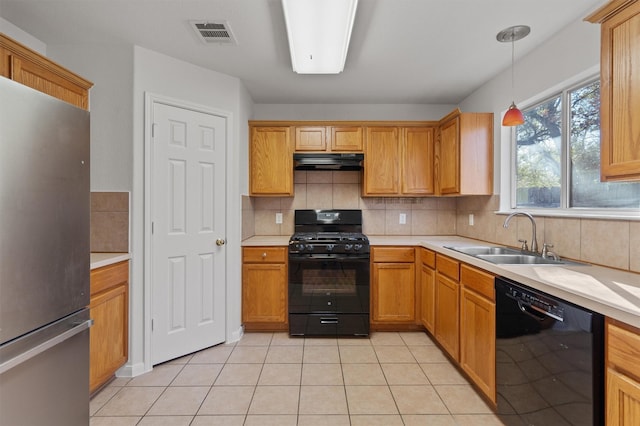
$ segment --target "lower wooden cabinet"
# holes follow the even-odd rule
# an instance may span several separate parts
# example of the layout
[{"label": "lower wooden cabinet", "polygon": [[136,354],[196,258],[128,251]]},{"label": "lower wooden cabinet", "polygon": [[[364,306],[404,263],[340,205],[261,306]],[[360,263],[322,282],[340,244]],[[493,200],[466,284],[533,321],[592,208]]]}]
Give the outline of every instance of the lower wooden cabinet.
[{"label": "lower wooden cabinet", "polygon": [[405,323],[415,324],[415,249],[411,247],[371,247],[372,266],[371,283],[371,321],[373,325],[382,323],[386,324]]},{"label": "lower wooden cabinet", "polygon": [[496,388],[495,321],[496,317],[494,287],[494,276],[486,272],[462,263],[460,267],[460,282],[462,291],[460,297],[460,364],[462,368],[470,377],[479,389],[495,404],[496,400]]},{"label": "lower wooden cabinet", "polygon": [[246,330],[287,330],[287,252],[285,247],[243,247],[242,289],[242,319]]},{"label": "lower wooden cabinet", "polygon": [[454,360],[459,361],[459,319],[460,315],[459,302],[460,287],[459,282],[459,262],[448,257],[438,254],[436,257],[436,302],[435,325],[435,337],[442,347]]},{"label": "lower wooden cabinet", "polygon": [[436,281],[435,258],[435,252],[421,247],[420,252],[420,277],[419,281],[420,291],[420,323],[424,326],[426,330],[433,334],[435,330],[435,297]]},{"label": "lower wooden cabinet", "polygon": [[640,330],[623,323],[607,318],[606,323],[606,358],[607,362],[606,375],[605,405],[607,426],[634,426],[640,424],[640,366],[637,362],[640,358]]},{"label": "lower wooden cabinet", "polygon": [[124,261],[96,269],[91,271],[91,280],[90,315],[94,322],[90,330],[90,392],[93,392],[109,380],[121,366],[125,364],[128,358],[128,323],[129,301],[128,295],[129,283],[129,261]]}]

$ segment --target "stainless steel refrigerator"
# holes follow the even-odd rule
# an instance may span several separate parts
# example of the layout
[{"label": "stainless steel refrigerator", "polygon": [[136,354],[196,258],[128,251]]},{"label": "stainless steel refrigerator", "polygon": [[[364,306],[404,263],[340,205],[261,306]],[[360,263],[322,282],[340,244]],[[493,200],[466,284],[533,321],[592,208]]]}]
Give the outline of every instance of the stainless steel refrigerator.
[{"label": "stainless steel refrigerator", "polygon": [[73,426],[89,424],[89,326],[89,265],[90,261],[89,112],[83,110],[0,76],[0,425],[22,426],[55,425]]}]

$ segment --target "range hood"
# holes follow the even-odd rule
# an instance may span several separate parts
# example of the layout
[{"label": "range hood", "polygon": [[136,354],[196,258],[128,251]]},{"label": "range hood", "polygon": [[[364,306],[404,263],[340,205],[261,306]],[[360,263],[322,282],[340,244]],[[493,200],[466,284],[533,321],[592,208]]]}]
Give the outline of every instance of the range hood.
[{"label": "range hood", "polygon": [[356,171],[362,169],[362,163],[364,159],[364,154],[360,153],[293,153],[294,170],[334,170]]}]

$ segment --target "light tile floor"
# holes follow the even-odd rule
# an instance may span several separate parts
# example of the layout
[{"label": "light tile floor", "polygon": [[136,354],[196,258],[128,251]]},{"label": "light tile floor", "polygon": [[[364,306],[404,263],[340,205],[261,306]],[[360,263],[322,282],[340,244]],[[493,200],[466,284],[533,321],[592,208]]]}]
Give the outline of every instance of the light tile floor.
[{"label": "light tile floor", "polygon": [[337,426],[412,425],[446,426],[461,425],[502,425],[482,399],[425,333],[375,332],[368,338],[291,338],[285,333],[247,333],[238,343],[219,345],[154,367],[152,372],[131,379],[117,378],[91,400],[91,426],[149,425],[192,426],[217,425]]}]

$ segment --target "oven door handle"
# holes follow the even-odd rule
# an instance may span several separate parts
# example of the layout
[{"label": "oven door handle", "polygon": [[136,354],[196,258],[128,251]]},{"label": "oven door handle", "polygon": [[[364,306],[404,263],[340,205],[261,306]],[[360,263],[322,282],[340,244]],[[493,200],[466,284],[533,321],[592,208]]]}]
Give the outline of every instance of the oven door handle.
[{"label": "oven door handle", "polygon": [[321,260],[330,260],[340,262],[369,262],[371,256],[367,255],[357,256],[347,256],[325,255],[309,255],[301,256],[289,255],[289,260],[299,262],[309,262]]},{"label": "oven door handle", "polygon": [[321,324],[338,324],[338,318],[334,317],[330,318],[321,318],[320,321]]}]

